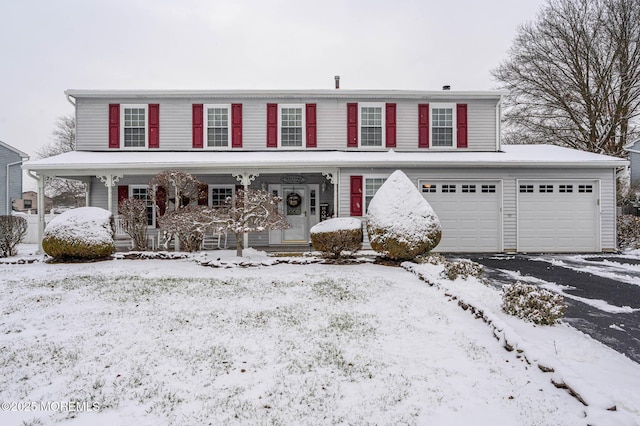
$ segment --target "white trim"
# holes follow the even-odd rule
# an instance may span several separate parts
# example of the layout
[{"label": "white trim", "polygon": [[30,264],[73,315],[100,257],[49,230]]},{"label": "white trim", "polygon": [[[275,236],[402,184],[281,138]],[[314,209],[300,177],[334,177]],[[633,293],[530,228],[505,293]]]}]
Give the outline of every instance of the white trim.
[{"label": "white trim", "polygon": [[450,91],[378,90],[321,89],[313,90],[98,90],[68,89],[63,93],[74,98],[136,99],[145,98],[177,98],[181,97],[194,98],[214,98],[227,99],[231,98],[246,99],[258,98],[275,99],[287,99],[303,97],[326,99],[353,99],[357,98],[372,99],[419,99],[444,100],[459,99],[463,100],[472,99],[499,99],[504,95],[508,95],[507,91]]},{"label": "white trim", "polygon": [[[387,150],[386,145],[386,103],[382,102],[363,102],[358,104],[358,148],[362,148],[370,150],[373,149]],[[362,114],[362,108],[381,108],[381,142],[380,146],[374,145],[362,145],[362,129],[363,125]]]},{"label": "white trim", "polygon": [[[203,148],[206,150],[211,150],[215,151],[220,150],[228,150],[231,146],[232,129],[231,104],[203,104]],[[208,109],[213,108],[227,109],[227,146],[209,146],[208,135]]]},{"label": "white trim", "polygon": [[[429,103],[429,150],[453,150],[457,149],[457,103]],[[434,146],[433,129],[433,125],[434,121],[433,116],[433,109],[452,109],[452,146]]]},{"label": "white trim", "polygon": [[[147,150],[149,142],[148,143],[149,135],[149,123],[148,104],[120,104],[120,138],[121,142],[120,146],[120,150],[130,151],[131,150]],[[135,109],[144,109],[145,118],[144,131],[145,135],[144,140],[144,146],[140,147],[129,147],[125,145],[125,109]]]},{"label": "white trim", "polygon": [[[298,150],[306,148],[306,104],[302,103],[297,103],[295,104],[278,104],[277,129],[277,143],[278,149],[287,150]],[[292,108],[301,110],[301,125],[302,129],[301,136],[301,144],[298,146],[282,146],[282,136],[281,132],[282,128],[282,108]]]}]

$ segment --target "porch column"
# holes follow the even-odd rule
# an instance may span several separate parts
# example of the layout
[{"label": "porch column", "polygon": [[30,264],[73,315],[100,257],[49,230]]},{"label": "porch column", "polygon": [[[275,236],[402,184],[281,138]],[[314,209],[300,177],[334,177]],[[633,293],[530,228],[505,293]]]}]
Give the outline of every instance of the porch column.
[{"label": "porch column", "polygon": [[83,187],[84,185],[85,195],[85,206],[90,206],[90,191],[91,189],[90,180],[85,180],[87,181],[82,181]]},{"label": "porch column", "polygon": [[108,192],[108,201],[107,210],[111,211],[114,216],[117,214],[117,207],[114,214],[113,208],[113,204],[112,202],[113,198],[112,189],[116,184],[124,175],[116,175],[108,174],[110,175],[99,176],[101,175],[95,176],[103,183],[104,183],[107,188]]},{"label": "porch column", "polygon": [[[252,174],[245,172],[241,174],[232,174],[232,176],[236,178],[243,186],[245,194],[245,206],[247,199],[247,191],[249,186],[259,175],[258,173]],[[248,233],[243,233],[243,248],[248,248],[248,240],[249,236]]]},{"label": "porch column", "polygon": [[335,169],[337,170],[330,172],[322,172],[322,174],[333,186],[334,208],[334,217],[338,217],[338,211],[339,213],[338,204],[339,196],[338,192],[339,170]]},{"label": "porch column", "polygon": [[38,218],[38,253],[41,254],[43,253],[42,242],[45,226],[45,192],[46,182],[52,178],[42,175],[38,175],[38,190],[37,194]]}]

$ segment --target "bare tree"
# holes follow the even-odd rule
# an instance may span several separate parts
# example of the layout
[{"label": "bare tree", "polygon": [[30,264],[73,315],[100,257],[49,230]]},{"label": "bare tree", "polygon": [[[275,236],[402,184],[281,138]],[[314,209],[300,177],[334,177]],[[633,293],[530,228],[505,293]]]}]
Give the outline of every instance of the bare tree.
[{"label": "bare tree", "polygon": [[224,218],[220,223],[220,228],[227,232],[235,234],[237,243],[236,246],[237,252],[237,256],[242,256],[243,247],[242,242],[244,234],[254,232],[260,232],[269,230],[286,229],[290,226],[283,215],[278,211],[278,206],[282,199],[273,195],[268,191],[250,189],[246,190],[238,190],[234,200],[227,200],[228,206],[223,209],[219,214]]},{"label": "bare tree", "polygon": [[121,201],[118,207],[118,211],[123,221],[124,232],[131,237],[133,244],[133,250],[148,250],[147,229],[147,206],[145,201],[133,198],[129,198]]},{"label": "bare tree", "polygon": [[[190,247],[196,245],[190,241],[188,229],[181,230],[189,222],[183,218],[190,216],[196,217],[199,212],[184,210],[192,204],[197,204],[202,194],[203,183],[190,174],[182,171],[166,170],[155,175],[150,181],[151,196],[156,206],[156,216],[164,234],[164,241],[162,245],[166,248],[173,237],[178,237],[179,242],[186,242]],[[183,209],[185,216],[181,215]],[[182,231],[177,232],[178,228]]]},{"label": "bare tree", "polygon": [[[35,154],[40,158],[45,158],[76,150],[76,130],[75,117],[71,115],[59,117],[56,122],[56,126],[52,133],[52,139],[50,143],[40,148]],[[77,207],[84,205],[85,195],[85,188],[83,183],[75,180],[59,178],[55,178],[50,181],[46,190],[46,195],[53,198],[56,205],[63,205],[72,202]]]},{"label": "bare tree", "polygon": [[640,3],[636,0],[549,0],[534,22],[521,26],[509,53],[509,58],[492,72],[500,87],[509,91],[505,99],[505,142],[510,143],[550,143],[592,152],[620,156],[627,155],[623,150],[625,144],[638,134],[637,120],[640,110]]}]

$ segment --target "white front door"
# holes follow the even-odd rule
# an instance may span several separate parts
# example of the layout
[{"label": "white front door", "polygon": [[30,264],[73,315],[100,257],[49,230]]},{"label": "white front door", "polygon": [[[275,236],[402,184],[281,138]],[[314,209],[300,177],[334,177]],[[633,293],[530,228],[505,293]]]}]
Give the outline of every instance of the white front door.
[{"label": "white front door", "polygon": [[308,210],[307,187],[300,185],[283,185],[282,190],[283,206],[284,214],[291,227],[283,231],[282,243],[288,243],[296,242],[299,243],[307,243],[308,219]]}]

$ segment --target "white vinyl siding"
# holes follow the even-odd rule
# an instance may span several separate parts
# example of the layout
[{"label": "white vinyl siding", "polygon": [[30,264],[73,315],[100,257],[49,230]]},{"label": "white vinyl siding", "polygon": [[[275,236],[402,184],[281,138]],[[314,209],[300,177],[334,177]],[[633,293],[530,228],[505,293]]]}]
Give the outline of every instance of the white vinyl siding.
[{"label": "white vinyl siding", "polygon": [[[203,105],[241,103],[243,116],[243,146],[240,150],[266,150],[266,103],[272,99],[240,99],[234,98],[212,99],[193,97],[195,98],[153,98],[145,99],[146,104],[160,103],[160,150],[167,151],[192,150],[192,105],[199,103]],[[77,138],[77,150],[108,150],[108,104],[120,102],[121,106],[127,105],[126,99],[92,99],[78,98],[76,102]],[[346,120],[346,103],[351,102],[368,103],[359,99],[303,99],[303,103],[315,103],[317,108],[317,148],[321,150],[346,150],[347,131]],[[495,151],[496,129],[495,113],[496,109],[496,100],[467,100],[461,99],[459,103],[468,103],[468,148],[464,151]],[[412,151],[417,149],[418,137],[418,103],[429,103],[429,99],[419,100],[388,99],[380,101],[396,102],[396,151]],[[279,102],[285,104],[300,104],[300,99],[284,99]],[[376,103],[383,108],[385,102]],[[383,118],[383,139],[385,123]]]}]

